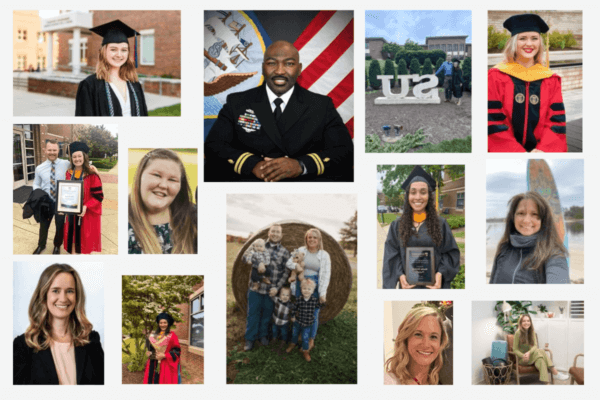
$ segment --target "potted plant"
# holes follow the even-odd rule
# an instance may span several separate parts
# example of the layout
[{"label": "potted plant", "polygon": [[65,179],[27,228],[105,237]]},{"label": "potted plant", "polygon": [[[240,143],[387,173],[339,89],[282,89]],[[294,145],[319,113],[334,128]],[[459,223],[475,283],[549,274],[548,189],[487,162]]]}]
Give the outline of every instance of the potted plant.
[{"label": "potted plant", "polygon": [[521,315],[526,314],[537,314],[537,311],[527,309],[533,304],[529,301],[506,301],[511,307],[512,309],[508,315],[505,315],[502,311],[503,301],[497,301],[496,305],[494,309],[498,313],[497,320],[502,327],[504,331],[510,334],[515,334],[517,328],[517,324],[519,319]]},{"label": "potted plant", "polygon": [[548,310],[547,307],[543,304],[539,304],[537,307],[542,315],[548,316],[547,315]]},{"label": "potted plant", "polygon": [[564,318],[564,313],[565,307],[563,307],[559,306],[560,314],[560,318]]}]

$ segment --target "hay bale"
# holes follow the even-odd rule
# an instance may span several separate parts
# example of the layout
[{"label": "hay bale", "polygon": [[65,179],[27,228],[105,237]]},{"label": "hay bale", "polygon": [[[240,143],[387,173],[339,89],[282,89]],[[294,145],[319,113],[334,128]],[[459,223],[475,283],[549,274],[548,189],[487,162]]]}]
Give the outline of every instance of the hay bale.
[{"label": "hay bale", "polygon": [[[320,313],[319,323],[324,323],[332,319],[342,310],[348,299],[352,285],[352,272],[350,263],[345,252],[334,238],[324,231],[319,229],[322,233],[323,247],[329,253],[331,261],[331,277],[327,292],[327,303]],[[269,225],[256,233],[247,241],[239,252],[234,263],[232,273],[232,288],[237,304],[243,313],[247,313],[247,293],[250,279],[251,265],[244,262],[241,258],[253,241],[260,238],[268,241]],[[276,222],[282,226],[283,235],[281,243],[291,252],[304,245],[304,236],[307,230],[316,226],[299,221],[285,221]]]}]

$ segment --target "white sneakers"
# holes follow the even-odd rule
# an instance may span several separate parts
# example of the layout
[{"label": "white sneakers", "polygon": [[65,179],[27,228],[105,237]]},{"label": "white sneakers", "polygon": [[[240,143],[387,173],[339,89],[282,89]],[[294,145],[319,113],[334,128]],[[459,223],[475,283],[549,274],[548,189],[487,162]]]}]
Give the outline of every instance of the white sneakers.
[{"label": "white sneakers", "polygon": [[570,379],[570,378],[569,374],[563,373],[564,372],[560,372],[557,374],[552,376],[556,379],[561,380],[566,380]]}]

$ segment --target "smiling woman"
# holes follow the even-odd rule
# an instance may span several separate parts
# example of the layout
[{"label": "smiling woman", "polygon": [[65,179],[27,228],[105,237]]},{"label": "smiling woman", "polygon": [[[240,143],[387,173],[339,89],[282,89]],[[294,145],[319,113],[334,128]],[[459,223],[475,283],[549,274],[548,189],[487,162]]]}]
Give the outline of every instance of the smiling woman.
[{"label": "smiling woman", "polygon": [[137,168],[129,199],[129,225],[128,229],[129,239],[128,254],[197,254],[197,215],[186,171],[181,160],[174,151],[167,149],[155,149],[145,154]]},{"label": "smiling woman", "polygon": [[15,338],[13,345],[13,384],[59,384],[63,385],[104,384],[104,356],[98,332],[92,330],[92,325],[85,315],[85,294],[81,280],[77,271],[67,264],[54,264],[43,270],[29,305],[29,316],[30,324],[25,333]]},{"label": "smiling woman", "polygon": [[135,37],[136,42],[139,33],[134,30],[119,20],[117,20],[89,29],[93,32],[103,37],[102,46],[99,51],[99,57],[96,72],[85,79],[80,83],[77,91],[75,116],[147,116],[148,112],[143,91],[136,72],[137,63],[132,62],[128,38]]}]

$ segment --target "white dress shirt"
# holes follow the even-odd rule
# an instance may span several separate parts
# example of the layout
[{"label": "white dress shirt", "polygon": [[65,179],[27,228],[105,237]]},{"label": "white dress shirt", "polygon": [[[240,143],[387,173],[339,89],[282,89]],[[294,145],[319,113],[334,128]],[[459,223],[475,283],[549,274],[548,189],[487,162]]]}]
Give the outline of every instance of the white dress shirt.
[{"label": "white dress shirt", "polygon": [[129,87],[126,83],[127,97],[127,99],[125,100],[115,84],[114,85],[111,81],[109,83],[116,95],[121,107],[123,117],[131,117],[131,111],[130,98]]},{"label": "white dress shirt", "polygon": [[[51,195],[50,191],[52,187],[50,180],[52,162],[50,160],[46,160],[46,161],[36,167],[34,180],[33,185],[33,190],[38,189],[44,190],[47,194]],[[66,160],[62,160],[58,158],[55,161],[55,177],[56,181],[66,179],[66,172],[70,166],[70,162]],[[56,191],[56,186],[54,188]]]},{"label": "white dress shirt", "polygon": [[278,98],[279,97],[283,102],[280,107],[281,107],[282,112],[284,111],[287,104],[288,104],[292,94],[294,90],[294,86],[287,92],[280,96],[277,96],[276,94],[272,92],[268,85],[264,85],[266,86],[267,93],[271,108],[273,113],[275,112],[276,104],[275,106],[274,100]]}]

